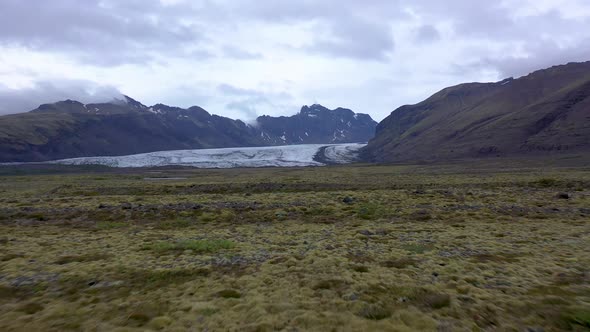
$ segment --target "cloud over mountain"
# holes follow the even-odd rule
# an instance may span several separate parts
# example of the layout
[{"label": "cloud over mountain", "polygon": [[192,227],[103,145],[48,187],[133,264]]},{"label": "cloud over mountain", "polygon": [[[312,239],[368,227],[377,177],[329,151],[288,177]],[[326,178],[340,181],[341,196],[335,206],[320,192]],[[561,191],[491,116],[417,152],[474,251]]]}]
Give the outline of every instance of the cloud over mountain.
[{"label": "cloud over mountain", "polygon": [[[416,0],[411,2],[386,0],[363,2],[351,0],[305,0],[301,1],[247,0],[97,0],[79,1],[71,0],[33,1],[5,0],[0,3],[0,80],[6,85],[0,103],[7,104],[32,86],[38,86],[55,79],[91,81],[98,85],[110,85],[148,102],[164,101],[184,106],[198,104],[229,116],[235,116],[244,111],[245,96],[222,93],[216,87],[225,84],[261,93],[265,96],[250,97],[249,106],[254,113],[294,113],[301,104],[318,101],[334,107],[342,105],[372,113],[379,120],[400,104],[417,102],[442,87],[466,81],[495,81],[507,76],[519,76],[548,65],[586,60],[590,51],[590,3],[584,0],[541,1],[513,0],[494,2]],[[366,89],[375,82],[391,82],[388,86],[377,89]],[[286,90],[292,99],[280,100]]]}]

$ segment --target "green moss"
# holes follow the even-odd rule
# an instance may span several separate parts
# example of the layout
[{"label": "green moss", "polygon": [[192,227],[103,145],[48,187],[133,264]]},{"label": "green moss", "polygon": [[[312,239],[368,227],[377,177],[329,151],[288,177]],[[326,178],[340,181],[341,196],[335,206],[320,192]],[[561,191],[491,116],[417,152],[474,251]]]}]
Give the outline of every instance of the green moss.
[{"label": "green moss", "polygon": [[409,252],[417,254],[423,254],[427,252],[434,250],[434,246],[429,244],[423,244],[415,243],[413,244],[408,244],[402,245],[402,249],[403,249]]},{"label": "green moss", "polygon": [[[24,322],[37,330],[91,329],[101,325],[108,329],[145,329],[248,330],[433,330],[437,328],[459,330],[512,330],[526,326],[578,331],[585,330],[588,297],[586,264],[590,256],[586,239],[590,198],[590,171],[577,169],[517,169],[513,164],[498,172],[461,165],[422,165],[404,166],[354,166],[321,168],[212,170],[186,169],[91,171],[54,176],[45,174],[3,177],[0,182],[1,204],[7,205],[0,227],[0,303],[0,326],[7,330],[19,330]],[[152,171],[185,180],[154,183],[142,180]],[[582,188],[571,200],[557,200],[554,195],[568,188]],[[540,187],[538,173],[556,180],[553,189]],[[42,214],[50,220],[29,220],[33,212]],[[122,202],[130,202],[135,208],[123,209]],[[354,197],[354,202],[343,203],[343,197]],[[431,218],[420,219],[419,210]],[[98,191],[99,197],[84,194]]]},{"label": "green moss", "polygon": [[187,250],[191,250],[195,253],[211,253],[226,249],[231,249],[235,247],[234,243],[228,240],[181,240],[176,242],[159,242],[147,245],[142,248],[144,250],[149,250],[157,252],[183,251]]},{"label": "green moss", "polygon": [[191,222],[188,220],[179,218],[177,219],[165,221],[158,223],[156,227],[159,229],[169,230],[172,229],[182,228],[186,228],[191,226]]},{"label": "green moss", "polygon": [[566,317],[567,321],[573,326],[579,326],[590,329],[590,309],[579,309],[577,310],[576,310],[571,314]]}]

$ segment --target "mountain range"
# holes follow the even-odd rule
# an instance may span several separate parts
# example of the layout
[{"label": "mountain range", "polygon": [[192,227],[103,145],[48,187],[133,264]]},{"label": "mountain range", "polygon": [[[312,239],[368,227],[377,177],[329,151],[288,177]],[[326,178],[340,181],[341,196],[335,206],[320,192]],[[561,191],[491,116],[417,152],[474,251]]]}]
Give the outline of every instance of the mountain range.
[{"label": "mountain range", "polygon": [[435,161],[457,159],[541,155],[590,152],[590,61],[557,66],[535,72],[517,79],[510,78],[496,83],[468,83],[446,88],[418,104],[402,106],[393,112],[377,126],[376,135],[362,153],[366,161],[381,162]]},{"label": "mountain range", "polygon": [[197,106],[186,109],[159,104],[148,107],[125,95],[124,99],[107,103],[85,104],[71,100],[43,105],[29,112],[0,117],[0,162],[44,161],[67,158],[95,156],[117,156],[156,151],[209,148],[283,145],[317,143],[347,143],[366,142],[373,137],[377,123],[368,114],[358,114],[348,109],[339,108],[330,110],[320,105],[304,106],[298,114],[288,117],[261,116],[252,124],[212,114]]},{"label": "mountain range", "polygon": [[129,97],[109,103],[87,104],[69,100],[43,105],[30,112],[0,117],[0,162],[44,161],[67,158],[95,156],[117,156],[156,151],[232,147],[254,147],[299,144],[319,144],[369,142],[360,154],[361,159],[370,162],[396,162],[441,161],[458,159],[590,153],[590,61],[550,67],[516,79],[510,78],[495,83],[467,83],[445,88],[418,104],[399,107],[378,125],[368,114],[359,114],[344,108],[330,110],[320,105],[304,106],[298,114],[288,117],[261,116],[252,124],[211,114],[197,106],[185,109],[159,104],[148,107]]}]

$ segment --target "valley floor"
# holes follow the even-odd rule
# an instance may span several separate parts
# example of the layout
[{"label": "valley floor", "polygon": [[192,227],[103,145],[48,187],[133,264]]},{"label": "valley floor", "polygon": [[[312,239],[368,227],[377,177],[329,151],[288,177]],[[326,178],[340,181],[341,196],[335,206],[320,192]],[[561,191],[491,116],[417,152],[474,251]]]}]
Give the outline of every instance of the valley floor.
[{"label": "valley floor", "polygon": [[107,170],[100,168],[42,169],[0,169],[0,238],[0,331],[52,331],[75,330],[102,331],[186,330],[293,331],[468,331],[481,330],[530,331],[589,330],[590,322],[590,168],[532,165],[479,163],[474,165],[370,166],[356,165],[313,168],[281,168],[216,170],[174,169]]}]

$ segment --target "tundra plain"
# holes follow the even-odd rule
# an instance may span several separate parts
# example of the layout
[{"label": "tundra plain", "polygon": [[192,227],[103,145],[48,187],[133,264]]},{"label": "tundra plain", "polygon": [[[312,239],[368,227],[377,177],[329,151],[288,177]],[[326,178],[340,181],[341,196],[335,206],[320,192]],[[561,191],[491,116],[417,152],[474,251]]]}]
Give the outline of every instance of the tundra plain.
[{"label": "tundra plain", "polygon": [[485,161],[439,165],[357,165],[322,167],[207,170],[183,168],[119,169],[85,166],[3,166],[0,170],[0,331],[53,331],[76,330],[99,331],[191,330],[198,331],[515,331],[587,331],[590,327],[590,168],[586,162],[556,161]]}]

